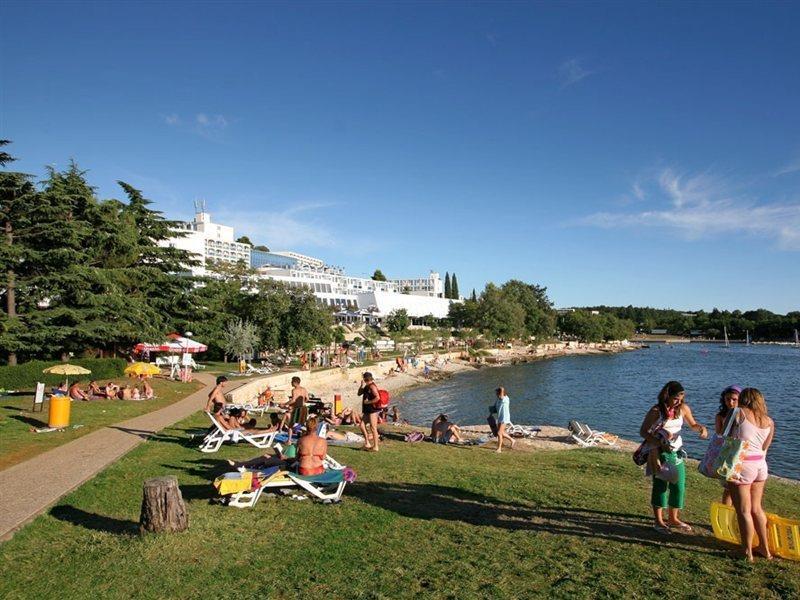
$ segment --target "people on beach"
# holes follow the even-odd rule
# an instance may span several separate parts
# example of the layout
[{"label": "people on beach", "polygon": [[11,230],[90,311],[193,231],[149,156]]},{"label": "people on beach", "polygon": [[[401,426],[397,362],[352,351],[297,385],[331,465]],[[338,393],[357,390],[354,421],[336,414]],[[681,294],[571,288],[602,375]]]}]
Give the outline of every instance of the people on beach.
[{"label": "people on beach", "polygon": [[87,393],[90,398],[101,398],[106,396],[105,392],[102,390],[95,380],[91,380],[89,384],[87,389]]},{"label": "people on beach", "polygon": [[223,375],[219,375],[216,379],[215,385],[209,393],[205,410],[214,414],[220,413],[226,404],[226,400],[224,394],[224,389],[227,382],[228,378]]},{"label": "people on beach", "polygon": [[753,562],[753,539],[756,532],[762,542],[759,546],[758,553],[769,560],[773,557],[764,541],[768,539],[767,528],[767,518],[762,506],[763,493],[768,476],[768,468],[766,460],[767,451],[773,440],[775,424],[768,414],[766,402],[761,392],[755,388],[745,388],[739,396],[739,412],[737,417],[735,438],[748,442],[749,445],[743,460],[743,467],[738,480],[728,483],[738,521],[742,547],[745,557],[749,562]]},{"label": "people on beach", "polygon": [[146,399],[153,399],[155,396],[154,391],[152,387],[149,383],[147,379],[143,376],[141,380],[142,382],[142,387],[141,392],[145,400]]},{"label": "people on beach", "polygon": [[433,442],[446,444],[450,442],[461,443],[465,441],[458,426],[448,420],[447,414],[439,414],[434,420],[431,427],[431,437]]},{"label": "people on beach", "polygon": [[80,381],[76,380],[69,386],[68,391],[68,396],[73,400],[87,401],[90,399],[88,394],[81,389],[80,388]]},{"label": "people on beach", "polygon": [[[739,399],[742,388],[737,385],[732,385],[725,388],[720,395],[720,407],[715,419],[715,434],[722,435],[727,420],[733,409],[738,407]],[[724,490],[721,502],[728,506],[732,505],[732,498],[726,482],[722,482]]]},{"label": "people on beach", "polygon": [[[362,397],[362,416],[359,425],[366,442],[365,449],[372,451],[379,451],[379,445],[378,418],[381,410],[378,405],[380,401],[380,392],[374,380],[373,375],[369,372],[364,372],[357,394]],[[368,423],[370,430],[367,430]]]},{"label": "people on beach", "polygon": [[[685,498],[685,468],[682,449],[683,442],[680,434],[684,421],[694,430],[698,431],[702,439],[709,437],[706,427],[696,422],[690,408],[685,402],[685,390],[678,381],[671,381],[665,384],[658,395],[658,402],[647,412],[640,429],[640,434],[653,448],[650,452],[657,455],[658,462],[654,464],[651,503],[655,521],[654,528],[661,533],[670,534],[672,527],[685,532],[692,532],[691,526],[680,520],[680,510],[684,508]],[[664,511],[668,507],[668,521],[664,520]]]},{"label": "people on beach", "polygon": [[498,443],[496,452],[501,453],[504,440],[508,440],[512,449],[514,446],[514,439],[506,434],[507,426],[511,424],[510,411],[510,400],[505,389],[502,385],[496,389],[496,393],[497,399],[494,406],[494,414],[497,427],[497,431]]},{"label": "people on beach", "polygon": [[126,383],[123,387],[120,388],[117,394],[118,399],[123,400],[132,400],[133,395],[130,384]]},{"label": "people on beach", "polygon": [[117,397],[120,387],[110,380],[105,387],[105,392],[106,398],[112,399]]},{"label": "people on beach", "polygon": [[306,421],[305,428],[305,432],[298,442],[297,447],[297,456],[299,460],[299,464],[298,471],[300,475],[317,475],[323,473],[325,470],[323,462],[327,454],[327,443],[326,439],[318,435],[318,422],[316,417],[311,417]]}]

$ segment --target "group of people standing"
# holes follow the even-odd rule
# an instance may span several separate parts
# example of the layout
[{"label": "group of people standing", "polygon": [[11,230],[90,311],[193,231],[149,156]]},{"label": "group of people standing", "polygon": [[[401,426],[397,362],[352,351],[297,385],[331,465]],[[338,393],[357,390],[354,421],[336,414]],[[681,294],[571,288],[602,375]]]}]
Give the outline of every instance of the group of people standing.
[{"label": "group of people standing", "polygon": [[[774,436],[775,422],[769,417],[764,396],[757,388],[747,388],[731,385],[723,390],[720,397],[720,407],[715,420],[715,433],[721,436],[727,428],[733,438],[748,442],[741,469],[736,479],[724,482],[723,502],[735,506],[744,554],[749,561],[753,561],[753,540],[756,532],[761,540],[767,540],[767,518],[762,506],[763,491],[768,477],[766,454]],[[647,471],[652,477],[651,504],[655,520],[654,529],[668,535],[673,529],[691,533],[692,527],[680,520],[680,510],[684,508],[686,491],[685,455],[681,433],[684,423],[697,432],[702,440],[708,437],[708,429],[696,421],[690,407],[685,401],[686,393],[683,386],[677,381],[669,381],[659,392],[656,404],[649,409],[639,430],[648,449]],[[772,558],[766,544],[762,544],[757,551],[768,560]],[[668,513],[665,521],[665,509]]]}]

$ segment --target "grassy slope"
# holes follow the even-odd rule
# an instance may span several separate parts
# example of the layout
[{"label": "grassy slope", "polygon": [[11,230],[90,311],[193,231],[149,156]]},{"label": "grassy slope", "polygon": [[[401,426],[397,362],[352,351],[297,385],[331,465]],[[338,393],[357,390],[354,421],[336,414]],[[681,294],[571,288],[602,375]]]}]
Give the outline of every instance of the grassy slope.
[{"label": "grassy slope", "polygon": [[[157,397],[153,400],[136,402],[113,400],[96,400],[88,402],[71,402],[71,426],[63,431],[38,434],[30,432],[31,427],[47,427],[49,402],[46,398],[42,412],[30,412],[34,396],[4,397],[0,399],[0,470],[15,464],[105,426],[122,421],[156,410],[180,400],[201,387],[200,383],[180,383],[153,378],[151,382]],[[120,379],[116,382],[126,383],[131,381]],[[83,426],[78,428],[73,428],[74,424]]]},{"label": "grassy slope", "polygon": [[[711,538],[704,525],[699,535],[660,536],[650,529],[648,484],[626,454],[597,450],[494,454],[487,450],[389,442],[379,455],[335,447],[332,454],[358,471],[359,482],[347,488],[344,503],[333,506],[264,497],[254,509],[239,510],[212,504],[211,475],[225,470],[222,459],[255,455],[251,448],[225,446],[217,455],[201,455],[187,439],[187,430],[204,422],[196,416],[140,447],[68,497],[0,547],[0,597],[129,597],[412,598],[421,595],[435,598],[652,597],[667,589],[669,597],[787,597],[800,595],[800,564],[780,561],[750,565],[728,557],[730,547]],[[190,511],[190,530],[181,535],[135,536],[143,478],[169,472],[177,474]],[[705,525],[710,501],[719,497],[719,485],[690,473],[687,519]],[[767,490],[767,508],[786,515],[800,515],[799,488],[771,481]]]}]

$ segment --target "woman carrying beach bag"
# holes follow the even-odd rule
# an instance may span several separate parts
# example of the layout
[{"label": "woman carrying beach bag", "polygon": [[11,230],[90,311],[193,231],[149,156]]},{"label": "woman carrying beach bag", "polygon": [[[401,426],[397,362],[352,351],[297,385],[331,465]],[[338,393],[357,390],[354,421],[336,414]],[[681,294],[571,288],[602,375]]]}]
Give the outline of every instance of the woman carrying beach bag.
[{"label": "woman carrying beach bag", "polygon": [[[654,469],[651,498],[651,503],[655,520],[654,528],[661,533],[670,534],[672,528],[685,532],[691,532],[693,528],[679,519],[679,511],[684,508],[685,496],[685,468],[682,449],[683,442],[680,434],[684,421],[693,429],[699,432],[701,438],[705,439],[709,436],[706,427],[696,422],[690,408],[685,402],[685,392],[683,387],[678,381],[670,381],[663,387],[658,395],[658,402],[647,413],[640,429],[640,434],[648,444],[654,446],[653,452],[658,453],[658,469]],[[664,521],[663,509],[668,509],[668,522]],[[657,476],[668,477],[668,481]]]}]

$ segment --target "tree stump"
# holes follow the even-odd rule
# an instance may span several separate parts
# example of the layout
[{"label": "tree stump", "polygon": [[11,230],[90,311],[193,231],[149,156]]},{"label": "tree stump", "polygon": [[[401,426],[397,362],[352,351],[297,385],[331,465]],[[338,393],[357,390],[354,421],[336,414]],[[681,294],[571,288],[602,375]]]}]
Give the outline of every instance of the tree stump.
[{"label": "tree stump", "polygon": [[175,476],[165,476],[147,479],[143,485],[143,497],[140,518],[140,533],[151,532],[173,532],[182,531],[188,528],[188,514]]}]

